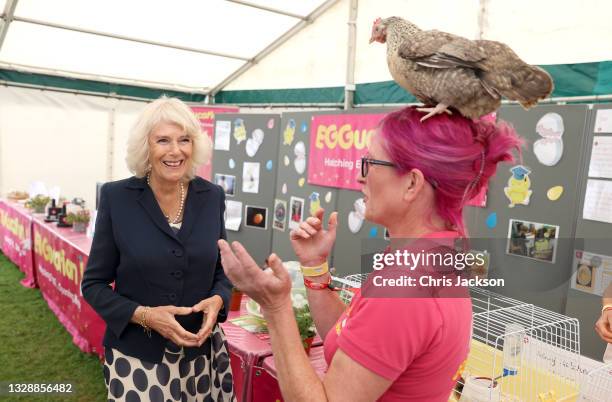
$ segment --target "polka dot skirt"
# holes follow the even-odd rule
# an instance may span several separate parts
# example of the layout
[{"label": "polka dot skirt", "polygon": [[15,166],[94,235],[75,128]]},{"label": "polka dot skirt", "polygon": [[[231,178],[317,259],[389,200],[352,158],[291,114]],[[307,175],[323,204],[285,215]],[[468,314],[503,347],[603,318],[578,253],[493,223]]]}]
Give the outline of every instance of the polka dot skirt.
[{"label": "polka dot skirt", "polygon": [[192,402],[236,402],[233,389],[233,379],[224,334],[217,324],[211,335],[211,358],[204,355],[198,357],[190,361],[186,361],[183,349],[173,344],[165,349],[162,362],[158,364],[146,362],[134,357],[127,356],[115,349],[107,348],[105,352],[104,377],[108,390],[108,400],[118,402],[165,402],[169,401]]}]

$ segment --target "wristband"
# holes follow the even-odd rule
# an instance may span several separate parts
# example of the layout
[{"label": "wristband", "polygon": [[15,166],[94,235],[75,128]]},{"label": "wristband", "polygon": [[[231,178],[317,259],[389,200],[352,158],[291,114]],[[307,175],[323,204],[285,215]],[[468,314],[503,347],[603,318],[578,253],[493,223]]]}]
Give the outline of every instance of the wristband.
[{"label": "wristband", "polygon": [[327,261],[326,261],[320,265],[312,267],[307,267],[300,265],[300,267],[303,276],[312,276],[310,277],[323,275],[328,272],[329,272],[329,267]]},{"label": "wristband", "polygon": [[306,278],[304,278],[304,283],[305,287],[306,287],[313,290],[323,290],[328,289],[334,291],[338,291],[342,289],[335,287],[331,285],[332,280],[331,276],[330,276],[327,281],[322,283],[314,282]]},{"label": "wristband", "polygon": [[603,306],[601,311],[602,313],[602,315],[605,311],[609,310],[612,310],[612,304],[607,304]]}]

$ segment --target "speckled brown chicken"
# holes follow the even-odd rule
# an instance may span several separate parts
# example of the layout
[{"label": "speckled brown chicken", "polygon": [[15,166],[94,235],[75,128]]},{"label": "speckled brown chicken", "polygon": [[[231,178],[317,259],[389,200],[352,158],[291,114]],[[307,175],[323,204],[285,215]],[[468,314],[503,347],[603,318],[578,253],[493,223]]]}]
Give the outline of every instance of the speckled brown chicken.
[{"label": "speckled brown chicken", "polygon": [[423,119],[442,112],[448,112],[447,108],[455,109],[466,117],[474,119],[494,111],[500,107],[502,96],[517,101],[526,109],[536,105],[538,101],[549,96],[553,89],[553,81],[549,74],[540,68],[525,63],[506,45],[500,42],[485,40],[472,40],[440,31],[423,31],[413,24],[399,17],[390,17],[383,20],[379,18],[374,22],[370,43],[375,41],[387,44],[387,62],[392,77],[399,85],[414,95],[418,100],[431,107],[421,109],[429,112]]}]

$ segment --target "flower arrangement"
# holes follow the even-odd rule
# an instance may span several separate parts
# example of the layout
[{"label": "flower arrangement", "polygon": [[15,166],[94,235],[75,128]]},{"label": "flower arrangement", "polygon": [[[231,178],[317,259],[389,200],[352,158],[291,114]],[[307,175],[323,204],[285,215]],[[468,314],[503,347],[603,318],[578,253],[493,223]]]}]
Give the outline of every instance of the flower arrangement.
[{"label": "flower arrangement", "polygon": [[24,204],[26,208],[33,209],[35,213],[44,213],[46,205],[50,202],[50,197],[44,196],[39,194],[34,197],[27,200]]},{"label": "flower arrangement", "polygon": [[71,212],[67,214],[66,220],[71,224],[78,223],[83,223],[88,224],[90,220],[90,214],[89,210],[85,209],[82,209],[75,212]]},{"label": "flower arrangement", "polygon": [[[309,352],[313,339],[316,334],[314,323],[312,319],[307,299],[306,298],[305,289],[301,288],[293,288],[291,292],[292,305],[294,314],[303,346],[307,353]],[[252,332],[268,332],[267,324],[263,318],[260,305],[250,298],[245,306],[249,315],[233,319],[232,322]]]},{"label": "flower arrangement", "polygon": [[66,221],[73,226],[73,231],[79,233],[85,233],[90,220],[90,214],[89,210],[83,208],[74,212],[69,212],[66,217]]},{"label": "flower arrangement", "polygon": [[308,303],[304,296],[299,293],[293,293],[292,298],[294,315],[296,320],[302,343],[307,353],[309,352],[313,339],[316,334],[313,320],[310,311]]}]

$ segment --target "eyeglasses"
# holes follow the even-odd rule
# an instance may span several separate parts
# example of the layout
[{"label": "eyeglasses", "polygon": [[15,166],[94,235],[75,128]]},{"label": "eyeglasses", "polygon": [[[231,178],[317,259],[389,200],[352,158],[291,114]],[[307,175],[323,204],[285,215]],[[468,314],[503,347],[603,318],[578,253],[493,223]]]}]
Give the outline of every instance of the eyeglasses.
[{"label": "eyeglasses", "polygon": [[368,158],[369,157],[365,156],[361,158],[361,174],[364,179],[367,175],[369,170],[369,165],[378,165],[392,167],[396,168],[396,165],[391,162],[387,161],[380,160]]},{"label": "eyeglasses", "polygon": [[[361,175],[364,179],[367,175],[369,170],[369,165],[375,165],[386,166],[395,168],[398,166],[393,163],[388,161],[386,161],[368,158],[369,157],[365,156],[361,158]],[[438,183],[434,180],[426,177],[425,179],[429,182],[434,189],[438,189]]]}]

